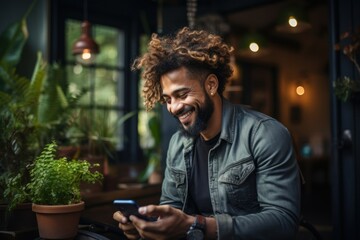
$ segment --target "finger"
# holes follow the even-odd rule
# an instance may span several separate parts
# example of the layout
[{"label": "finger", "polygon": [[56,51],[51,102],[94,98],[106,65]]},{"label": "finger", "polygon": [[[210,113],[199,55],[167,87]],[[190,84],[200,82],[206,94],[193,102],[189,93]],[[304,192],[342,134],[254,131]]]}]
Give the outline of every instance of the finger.
[{"label": "finger", "polygon": [[142,237],[143,237],[146,235],[148,237],[147,233],[148,234],[154,232],[152,233],[157,233],[163,231],[162,228],[162,223],[158,221],[147,221],[139,218],[135,216],[130,216],[130,220]]},{"label": "finger", "polygon": [[147,222],[148,221],[146,221],[142,219],[137,217],[138,216],[133,215],[132,214],[129,218],[130,221],[133,225],[138,226],[142,225]]},{"label": "finger", "polygon": [[132,233],[130,232],[135,232],[137,231],[135,227],[132,223],[122,224],[120,222],[119,227],[119,228],[125,232],[127,232]]},{"label": "finger", "polygon": [[128,222],[127,218],[119,211],[118,211],[113,214],[113,218],[114,220],[124,224]]},{"label": "finger", "polygon": [[161,206],[155,205],[147,205],[149,206],[144,206],[139,208],[139,213],[145,215],[152,217],[159,217],[171,214],[171,212],[175,209],[167,205],[159,205]]},{"label": "finger", "polygon": [[125,224],[121,224],[120,222],[119,227],[127,237],[129,239],[138,239],[140,235],[139,234],[137,230],[134,226],[134,225],[130,223]]}]

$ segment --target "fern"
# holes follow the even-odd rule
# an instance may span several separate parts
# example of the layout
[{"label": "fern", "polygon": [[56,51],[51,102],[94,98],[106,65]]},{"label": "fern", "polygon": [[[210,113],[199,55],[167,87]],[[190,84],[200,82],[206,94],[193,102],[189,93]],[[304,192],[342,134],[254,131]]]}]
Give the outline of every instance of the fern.
[{"label": "fern", "polygon": [[40,155],[36,159],[33,164],[29,165],[30,171],[30,182],[24,187],[18,185],[21,174],[9,179],[9,183],[13,186],[11,189],[17,192],[10,206],[14,207],[25,199],[29,199],[34,203],[48,205],[64,205],[81,202],[80,184],[83,182],[93,183],[102,181],[103,175],[96,171],[92,172],[92,168],[100,166],[97,164],[91,164],[84,160],[79,160],[75,159],[69,160],[64,157],[62,158],[56,158],[57,145],[55,141],[46,145]]}]

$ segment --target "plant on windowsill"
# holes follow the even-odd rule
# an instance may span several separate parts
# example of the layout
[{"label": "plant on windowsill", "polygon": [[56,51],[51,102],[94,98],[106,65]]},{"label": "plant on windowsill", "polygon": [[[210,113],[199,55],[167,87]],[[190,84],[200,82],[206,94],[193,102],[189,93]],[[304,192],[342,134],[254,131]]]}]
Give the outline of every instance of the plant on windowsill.
[{"label": "plant on windowsill", "polygon": [[98,184],[94,185],[84,184],[82,190],[85,193],[91,193],[104,191],[109,187],[111,175],[109,177],[110,167],[109,160],[117,160],[117,147],[122,139],[119,138],[124,135],[119,133],[120,130],[124,123],[134,116],[137,112],[133,111],[120,116],[111,115],[111,112],[107,109],[84,109],[82,108],[77,110],[75,114],[76,119],[68,130],[68,135],[72,140],[72,144],[76,149],[75,153],[71,156],[79,157],[87,160],[92,163],[99,163],[99,169],[97,170],[104,174],[104,184]]},{"label": "plant on windowsill", "polygon": [[[356,71],[357,69],[358,78],[360,73],[360,68],[358,60],[359,56],[360,44],[360,27],[354,33],[347,32],[343,33],[340,37],[340,42],[335,45],[335,50],[340,51],[354,64]],[[360,78],[353,79],[347,76],[343,76],[334,82],[334,90],[335,94],[341,101],[345,102],[354,94],[360,92]]]},{"label": "plant on windowsill", "polygon": [[109,110],[93,109],[81,109],[75,114],[77,119],[73,124],[69,132],[74,144],[83,145],[87,146],[86,154],[97,155],[106,155],[111,157],[115,150],[118,143],[118,131],[123,124],[132,117],[137,114],[135,110],[113,120]]},{"label": "plant on windowsill", "polygon": [[[84,160],[61,158],[56,158],[57,146],[55,140],[45,146],[41,153],[32,164],[28,166],[30,174],[30,182],[22,186],[21,177],[21,173],[10,179],[8,187],[5,191],[5,195],[9,194],[13,196],[12,192],[18,193],[12,197],[9,207],[13,207],[29,199],[33,203],[32,210],[36,212],[40,237],[46,239],[69,239],[73,237],[77,234],[79,219],[84,206],[80,190],[80,183],[84,182],[91,183],[101,182],[103,175],[97,171],[93,172],[92,168],[98,165],[92,164]],[[72,226],[66,227],[63,225],[71,222]],[[64,230],[69,228],[70,232]],[[70,216],[74,211],[74,216]],[[65,216],[60,215],[63,212]],[[54,222],[57,220],[61,222]]]},{"label": "plant on windowsill", "polygon": [[161,121],[159,115],[158,110],[155,110],[154,114],[147,122],[150,133],[153,140],[153,145],[149,148],[145,150],[145,155],[147,159],[147,164],[143,172],[139,176],[139,182],[146,182],[150,184],[158,184],[162,182],[162,178],[161,153]]}]

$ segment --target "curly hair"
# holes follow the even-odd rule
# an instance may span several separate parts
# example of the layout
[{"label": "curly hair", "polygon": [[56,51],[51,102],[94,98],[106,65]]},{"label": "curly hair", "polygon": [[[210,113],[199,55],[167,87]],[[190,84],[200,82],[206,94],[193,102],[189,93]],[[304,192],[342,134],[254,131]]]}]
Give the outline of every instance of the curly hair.
[{"label": "curly hair", "polygon": [[163,102],[161,97],[162,91],[160,81],[161,76],[166,73],[184,66],[192,73],[198,74],[205,73],[212,73],[216,75],[219,81],[218,93],[222,96],[227,80],[231,76],[233,71],[229,64],[230,62],[230,55],[234,48],[224,43],[221,37],[216,35],[211,34],[203,30],[191,30],[187,27],[183,27],[173,37],[172,35],[161,37],[156,34],[153,34],[146,53],[135,60],[132,66],[132,70],[138,70],[142,69],[142,76],[144,83],[142,91],[142,95],[144,99],[144,105],[148,111],[152,109],[157,102]]}]

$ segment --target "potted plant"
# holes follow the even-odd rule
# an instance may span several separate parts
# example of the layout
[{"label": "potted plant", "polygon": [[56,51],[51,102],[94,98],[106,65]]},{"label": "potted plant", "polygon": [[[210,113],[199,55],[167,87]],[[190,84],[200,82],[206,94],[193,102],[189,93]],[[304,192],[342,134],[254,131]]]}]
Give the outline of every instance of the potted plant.
[{"label": "potted plant", "polygon": [[30,182],[25,185],[20,185],[21,173],[10,179],[8,188],[5,192],[5,195],[16,188],[17,192],[11,203],[11,208],[28,199],[33,203],[32,210],[36,213],[40,237],[46,239],[68,239],[76,236],[81,212],[84,208],[84,204],[80,190],[80,185],[82,182],[95,183],[102,180],[103,175],[97,171],[93,172],[92,168],[98,165],[92,164],[84,160],[68,159],[64,157],[58,158],[56,154],[57,150],[57,143],[54,141],[45,146],[42,152],[29,167],[30,177]]},{"label": "potted plant", "polygon": [[134,111],[128,113],[120,117],[115,118],[110,115],[110,111],[106,109],[80,109],[75,113],[76,117],[76,121],[74,121],[69,132],[74,144],[85,146],[82,150],[85,154],[98,155],[107,155],[111,157],[118,143],[118,139],[117,137],[120,126],[126,121],[135,115],[137,113]]},{"label": "potted plant", "polygon": [[[66,90],[67,88],[63,68],[57,64],[49,64],[43,60],[41,53],[38,53],[37,60],[34,66],[33,72],[31,77],[23,76],[18,73],[19,65],[22,56],[23,48],[28,38],[28,32],[26,24],[26,18],[34,5],[36,1],[34,1],[31,6],[22,19],[8,26],[0,35],[0,46],[2,46],[0,52],[0,128],[2,132],[0,136],[0,197],[1,209],[4,209],[9,199],[5,198],[3,193],[9,184],[8,180],[20,172],[22,177],[21,182],[25,185],[28,181],[27,165],[31,164],[40,151],[50,139],[55,139],[60,142],[64,139],[64,130],[68,126],[72,108],[83,92],[76,96],[67,94]],[[1,216],[1,229],[7,230],[9,224],[7,218],[10,212],[4,212]],[[14,196],[7,195],[11,200]]]},{"label": "potted plant", "polygon": [[75,111],[76,120],[73,123],[68,132],[69,137],[72,139],[72,143],[77,149],[73,155],[73,156],[80,157],[87,160],[92,163],[99,163],[99,169],[104,175],[104,184],[100,185],[94,185],[84,184],[82,189],[85,193],[89,193],[102,191],[108,187],[107,183],[109,172],[109,159],[113,159],[116,160],[117,146],[119,143],[119,136],[124,136],[119,131],[120,128],[127,120],[136,115],[136,111],[133,111],[121,116],[113,115],[112,116],[110,110],[100,109],[85,109],[81,108]]},{"label": "potted plant", "polygon": [[[9,212],[7,203],[8,199],[4,198],[4,190],[7,188],[9,179],[19,172],[23,173],[21,181],[25,185],[28,181],[28,174],[26,174],[26,166],[31,163],[33,159],[36,155],[46,134],[50,128],[48,122],[45,125],[40,113],[50,113],[63,106],[59,102],[53,103],[59,107],[51,110],[44,108],[45,104],[51,103],[51,101],[44,101],[42,87],[45,82],[49,79],[47,73],[51,71],[51,66],[44,63],[39,53],[31,78],[19,75],[17,70],[22,54],[23,48],[28,38],[28,32],[26,24],[26,18],[35,2],[34,1],[22,19],[8,26],[0,35],[0,130],[1,128],[0,140],[0,229],[10,231],[28,229],[36,227],[36,223],[35,218],[31,212],[31,204],[25,203],[21,205]],[[58,88],[58,84],[53,84],[53,88]],[[28,221],[23,221],[25,215]]]}]

